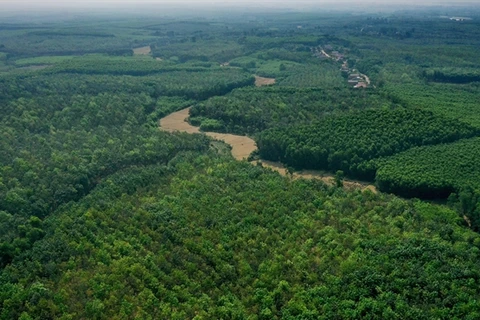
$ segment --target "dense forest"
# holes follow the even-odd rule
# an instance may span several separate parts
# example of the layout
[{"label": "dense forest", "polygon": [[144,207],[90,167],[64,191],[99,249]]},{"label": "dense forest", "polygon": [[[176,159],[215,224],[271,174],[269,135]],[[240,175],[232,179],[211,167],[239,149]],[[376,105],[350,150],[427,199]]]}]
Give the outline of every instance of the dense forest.
[{"label": "dense forest", "polygon": [[415,196],[427,198],[434,198],[440,195],[446,198],[453,192],[457,192],[467,187],[478,188],[479,169],[477,163],[480,142],[479,138],[462,140],[451,144],[443,144],[434,146],[415,148],[388,158],[380,160],[378,165],[379,169],[376,177],[379,187],[385,191],[392,192],[405,196]]},{"label": "dense forest", "polygon": [[327,115],[342,113],[352,110],[363,110],[369,108],[389,107],[393,105],[391,102],[374,92],[357,91],[353,92],[346,87],[330,89],[316,88],[269,87],[255,89],[249,88],[235,90],[231,93],[221,97],[214,97],[194,105],[190,112],[190,121],[204,122],[213,119],[220,123],[222,131],[240,134],[255,134],[269,128],[286,126],[293,123],[298,124],[310,123],[315,120],[321,119]]},{"label": "dense forest", "polygon": [[376,109],[326,117],[309,125],[288,126],[266,130],[259,135],[257,141],[260,156],[268,160],[279,161],[296,168],[319,169],[334,171],[341,170],[348,175],[367,180],[373,180],[375,176],[375,166],[371,164],[369,160],[392,155],[416,146],[430,145],[455,141],[459,139],[478,135],[480,131],[472,126],[418,109],[395,108],[397,109]]},{"label": "dense forest", "polygon": [[[388,196],[377,196],[369,192],[347,192],[313,181],[290,181],[264,169],[247,164],[194,153],[179,155],[167,164],[133,168],[112,175],[81,201],[61,208],[44,222],[47,235],[2,272],[0,296],[5,306],[1,314],[4,319],[30,315],[47,318],[158,318],[181,319],[192,318],[247,319],[302,318],[315,319],[376,317],[411,319],[443,317],[449,318],[479,315],[480,309],[475,301],[480,295],[477,284],[480,274],[478,267],[480,237],[459,225],[460,221],[454,211],[418,202],[411,203]],[[31,221],[27,227],[39,222]]]},{"label": "dense forest", "polygon": [[[123,14],[91,16],[5,17],[0,19],[0,270],[0,319],[452,319],[479,319],[480,190],[477,160],[480,152],[479,73],[480,9],[453,7],[447,17],[436,8],[388,13],[294,12],[290,11],[213,13],[207,17]],[[186,115],[180,124],[198,126],[200,130],[251,136],[259,148],[245,161],[235,161],[230,152],[231,147],[204,134],[160,131],[159,120],[180,111]],[[293,171],[308,169],[311,178],[334,173],[333,184],[327,179],[293,179]],[[376,184],[364,190],[342,187],[351,177]],[[286,174],[274,169],[286,165]],[[472,18],[457,21],[449,16]]]}]

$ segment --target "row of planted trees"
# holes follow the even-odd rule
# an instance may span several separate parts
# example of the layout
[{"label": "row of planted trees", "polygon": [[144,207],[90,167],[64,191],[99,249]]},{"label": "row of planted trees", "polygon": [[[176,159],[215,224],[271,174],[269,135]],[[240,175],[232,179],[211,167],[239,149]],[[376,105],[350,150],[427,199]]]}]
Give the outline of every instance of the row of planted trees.
[{"label": "row of planted trees", "polygon": [[450,119],[435,115],[427,111],[412,109],[394,108],[396,109],[377,109],[341,115],[326,117],[312,124],[288,126],[266,130],[259,134],[256,141],[259,149],[260,156],[266,160],[280,161],[288,165],[299,169],[342,170],[348,175],[367,180],[374,181],[376,168],[372,160],[393,155],[416,146],[429,145],[449,142],[478,135],[478,129]]}]

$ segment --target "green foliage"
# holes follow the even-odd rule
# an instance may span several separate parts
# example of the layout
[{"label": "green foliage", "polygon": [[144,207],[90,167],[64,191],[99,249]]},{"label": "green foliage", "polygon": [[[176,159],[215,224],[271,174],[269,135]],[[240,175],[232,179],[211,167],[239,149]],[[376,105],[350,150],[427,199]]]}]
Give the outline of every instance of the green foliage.
[{"label": "green foliage", "polygon": [[171,62],[140,58],[118,57],[113,58],[104,56],[86,56],[64,61],[55,65],[55,66],[44,71],[46,73],[69,73],[92,74],[127,75],[139,76],[170,72],[210,72],[218,74],[232,74],[232,78],[236,75],[242,74],[242,70],[233,69],[229,68],[225,69],[218,67],[214,68],[210,68],[210,64],[205,65],[201,63],[179,64],[175,64]]},{"label": "green foliage", "polygon": [[223,97],[214,97],[204,102],[196,104],[190,111],[191,118],[202,117],[216,120],[221,122],[227,132],[242,134],[251,134],[260,132],[268,128],[279,126],[285,126],[294,123],[298,124],[311,122],[322,118],[327,115],[352,110],[361,110],[374,107],[390,106],[390,102],[374,92],[362,91],[353,92],[348,89],[307,89],[283,87],[264,87],[262,88],[244,88],[236,90]]},{"label": "green foliage", "polygon": [[[77,201],[85,196],[101,181],[116,171],[135,165],[144,165],[167,162],[179,152],[187,150],[206,150],[210,142],[203,136],[172,135],[158,131],[156,120],[169,113],[191,105],[194,101],[183,97],[167,96],[161,94],[202,97],[226,89],[219,86],[217,81],[227,81],[219,77],[211,82],[207,79],[198,86],[188,86],[183,78],[190,79],[188,72],[157,78],[122,76],[99,76],[81,75],[74,77],[64,74],[21,76],[5,76],[2,80],[2,113],[0,117],[0,134],[5,138],[0,140],[0,211],[4,211],[6,216],[4,225],[7,229],[0,233],[0,265],[3,266],[32,246],[44,233],[40,227],[32,231],[26,227],[31,216],[45,218],[60,206],[72,201]],[[240,74],[240,81],[251,78]],[[226,88],[233,84],[224,82]]]},{"label": "green foliage", "polygon": [[206,119],[202,121],[200,125],[200,130],[205,131],[211,131],[222,132],[224,131],[224,127],[222,123],[220,121],[212,119]]},{"label": "green foliage", "polygon": [[253,49],[267,49],[286,46],[291,45],[304,45],[313,46],[318,44],[320,40],[318,36],[306,35],[302,36],[296,35],[297,36],[283,37],[267,37],[249,36],[242,40],[242,41],[248,48]]},{"label": "green foliage", "polygon": [[238,67],[246,69],[255,69],[262,64],[266,62],[253,56],[241,56],[243,57],[238,57],[233,59],[229,61],[230,66]]},{"label": "green foliage", "polygon": [[243,51],[242,46],[232,41],[224,41],[216,39],[214,40],[200,40],[192,41],[191,38],[189,42],[175,43],[159,46],[153,50],[153,55],[156,57],[160,57],[164,59],[173,57],[177,57],[181,63],[192,60],[207,61],[214,61],[220,63],[226,62],[231,59],[242,55]]},{"label": "green foliage", "polygon": [[409,197],[430,198],[446,198],[453,192],[457,192],[467,187],[479,188],[480,172],[478,165],[478,158],[480,154],[480,138],[474,138],[456,142],[451,144],[415,148],[386,159],[379,161],[376,179],[378,185],[382,191],[394,193]]},{"label": "green foliage", "polygon": [[51,65],[56,64],[75,58],[75,56],[42,56],[44,57],[27,58],[23,59],[19,59],[15,61],[15,65],[21,67],[29,66],[34,65]]},{"label": "green foliage", "polygon": [[49,55],[53,56],[68,55],[77,55],[91,53],[103,53],[115,55],[130,55],[133,53],[131,49],[131,40],[114,34],[102,33],[98,29],[86,28],[82,31],[78,26],[75,31],[67,30],[42,30],[36,26],[32,25],[31,29],[23,27],[22,29],[27,29],[20,32],[10,31],[12,32],[5,31],[0,34],[0,42],[3,46],[1,51],[18,56],[30,56]]},{"label": "green foliage", "polygon": [[338,187],[343,187],[344,172],[340,170],[338,170],[335,174],[334,181],[335,179],[335,185]]},{"label": "green foliage", "polygon": [[189,107],[195,103],[195,100],[191,100],[180,97],[159,97],[156,102],[155,110],[148,117],[156,121],[163,117],[167,116],[169,114],[180,110]]},{"label": "green foliage", "polygon": [[432,111],[438,114],[442,114],[450,118],[458,119],[460,121],[468,123],[480,128],[480,117],[478,111],[478,97],[480,93],[480,86],[478,83],[464,84],[431,83],[427,84],[419,82],[412,82],[399,85],[386,85],[385,89],[390,97],[397,102],[410,107],[417,107]]},{"label": "green foliage", "polygon": [[415,29],[414,36],[411,40],[399,42],[398,40],[388,39],[370,33],[367,44],[359,38],[355,40],[358,44],[362,58],[357,64],[359,70],[369,75],[382,89],[389,98],[408,107],[422,108],[451,117],[476,126],[480,126],[478,107],[479,86],[477,82],[465,83],[476,80],[476,73],[480,64],[480,58],[476,44],[480,39],[477,28],[477,23],[470,22],[465,24],[439,19],[426,19],[422,16],[414,19],[401,19],[379,22],[379,24],[394,24],[410,30]]},{"label": "green foliage", "polygon": [[332,64],[325,63],[320,65],[307,65],[295,68],[284,78],[277,83],[281,86],[296,87],[308,87],[335,88],[346,90],[346,82],[342,77],[338,67]]},{"label": "green foliage", "polygon": [[121,171],[101,183],[95,191],[79,202],[62,208],[47,220],[48,235],[1,273],[0,288],[1,319],[12,319],[27,314],[32,317],[64,317],[109,319],[118,317],[185,318],[306,318],[323,319],[357,317],[374,318],[399,315],[406,319],[430,318],[440,314],[452,318],[478,314],[478,305],[470,301],[479,297],[478,280],[479,236],[456,225],[459,221],[454,212],[427,204],[408,202],[390,197],[358,192],[345,193],[338,189],[330,189],[319,182],[291,181],[259,167],[212,157],[184,154],[165,166],[158,165]]},{"label": "green foliage", "polygon": [[[8,125],[2,125],[2,134],[10,138],[4,144],[1,157],[0,179],[2,182],[0,190],[0,208],[12,214],[24,217],[32,215],[44,217],[61,205],[70,201],[79,199],[88,193],[101,179],[118,170],[128,166],[163,162],[167,161],[179,151],[191,149],[196,150],[208,148],[208,141],[201,137],[178,137],[159,132],[156,128],[148,128],[137,121],[145,121],[144,106],[138,97],[124,97],[103,95],[98,97],[74,99],[72,107],[56,112],[50,123],[42,123],[34,116],[24,123],[21,118],[12,117],[6,120],[12,122]],[[21,149],[14,148],[21,145]],[[43,131],[46,125],[47,132]]]},{"label": "green foliage", "polygon": [[[480,196],[476,166],[478,138],[442,145],[415,148],[476,136],[480,127],[476,75],[479,59],[480,29],[476,20],[459,23],[421,12],[390,15],[388,19],[375,15],[302,12],[234,14],[201,20],[151,17],[112,20],[89,17],[46,23],[15,22],[15,17],[0,25],[0,292],[0,319],[478,319],[480,237],[464,227],[480,230]],[[261,167],[232,160],[225,145],[198,135],[160,133],[155,122],[166,114],[195,104],[190,121],[205,130],[258,134],[261,156],[287,162],[288,179]],[[343,174],[372,178],[377,168],[379,188],[402,186],[397,192],[451,194],[448,207],[395,198],[384,194],[342,190]],[[371,77],[373,86],[360,92],[347,87],[339,69],[342,61],[320,60],[311,53],[318,46],[343,53],[349,64]],[[319,181],[293,180],[294,166],[335,170],[336,187],[328,187]],[[253,74],[277,78],[276,87],[232,89],[253,85]],[[150,45],[157,60],[147,57],[131,57],[132,49]],[[54,65],[40,72],[35,66]],[[218,65],[229,61],[234,68]]]},{"label": "green foliage", "polygon": [[238,87],[249,86],[254,83],[254,77],[240,70],[225,70],[217,69],[211,70],[205,69],[200,72],[175,71],[145,76],[90,74],[36,74],[30,77],[20,76],[15,77],[7,76],[0,79],[0,94],[0,99],[17,98],[24,96],[62,94],[66,95],[77,94],[82,94],[96,95],[104,92],[117,93],[121,92],[135,94],[146,93],[155,98],[163,96],[180,96],[189,99],[205,99],[215,95],[225,94]]},{"label": "green foliage", "polygon": [[326,117],[313,124],[270,129],[261,133],[256,140],[259,148],[259,153],[262,158],[275,161],[281,161],[296,168],[321,169],[333,171],[342,170],[345,174],[369,180],[373,180],[375,173],[375,167],[370,164],[368,160],[392,155],[416,146],[429,145],[454,141],[479,134],[478,130],[468,125],[421,110],[397,108],[392,110],[386,109],[376,109],[336,116]]},{"label": "green foliage", "polygon": [[478,69],[452,68],[445,68],[443,69],[432,69],[424,71],[424,76],[429,80],[438,82],[459,83],[463,83],[476,82],[480,81],[480,72]]},{"label": "green foliage", "polygon": [[318,60],[311,55],[311,50],[309,46],[305,45],[288,45],[281,48],[272,49],[264,51],[260,51],[257,55],[258,57],[267,61],[280,60],[300,63],[301,64],[315,64]]},{"label": "green foliage", "polygon": [[480,232],[480,192],[476,185],[471,186],[466,184],[458,193],[453,193],[449,196],[448,201],[449,206],[453,207],[458,212],[463,215],[464,219],[471,228],[477,232]]},{"label": "green foliage", "polygon": [[[285,77],[289,75],[295,68],[299,66],[298,64],[293,62],[282,60],[269,60],[256,66],[255,73],[260,76],[265,77],[277,78],[281,77]],[[285,68],[281,68],[282,65]]]}]

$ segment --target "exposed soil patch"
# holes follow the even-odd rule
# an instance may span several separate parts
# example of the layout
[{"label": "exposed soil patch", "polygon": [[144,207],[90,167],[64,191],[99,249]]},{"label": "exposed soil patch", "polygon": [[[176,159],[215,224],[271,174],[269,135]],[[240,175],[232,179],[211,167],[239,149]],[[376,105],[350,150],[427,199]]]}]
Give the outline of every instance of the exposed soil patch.
[{"label": "exposed soil patch", "polygon": [[151,52],[151,48],[150,46],[146,46],[144,47],[134,48],[133,50],[135,55],[149,55]]},{"label": "exposed soil patch", "polygon": [[255,77],[255,84],[257,87],[271,85],[275,84],[276,80],[277,79],[271,78],[267,78],[256,76]]},{"label": "exposed soil patch", "polygon": [[[241,136],[237,135],[211,132],[203,132],[207,135],[215,139],[223,141],[232,147],[231,151],[234,158],[240,161],[248,158],[251,153],[257,149],[256,145],[254,140],[246,136]],[[162,118],[159,122],[161,130],[171,132],[201,133],[198,127],[191,126],[186,120],[188,118],[190,108],[186,108]],[[297,179],[301,178],[308,179],[318,179],[323,181],[329,185],[335,185],[335,180],[332,174],[320,171],[308,170],[295,172],[291,175],[293,179]],[[377,192],[376,188],[372,185],[364,182],[346,179],[344,179],[343,184],[346,189],[356,189],[369,190],[375,193]],[[259,163],[263,166],[278,172],[284,176],[291,176],[281,163],[262,160],[259,161],[254,161],[251,163]]]},{"label": "exposed soil patch", "polygon": [[246,136],[240,136],[229,134],[218,133],[210,132],[205,132],[206,135],[211,137],[215,139],[223,141],[228,144],[231,145],[232,149],[231,151],[234,158],[240,160],[247,159],[250,154],[257,149],[256,145],[254,140]]},{"label": "exposed soil patch", "polygon": [[199,128],[191,125],[186,121],[187,117],[188,119],[190,107],[182,110],[175,112],[161,119],[159,123],[160,125],[160,129],[164,131],[173,132],[177,131],[181,132],[194,133],[200,133]]},{"label": "exposed soil patch", "polygon": [[[294,172],[291,175],[293,179],[317,179],[321,180],[327,184],[332,186],[335,185],[335,178],[333,174],[327,172],[312,170],[301,170],[303,171]],[[347,179],[344,179],[343,182],[344,188],[351,190],[356,189],[369,190],[377,194],[377,189],[372,185],[365,182]],[[285,167],[281,163],[277,162],[273,162],[264,160],[256,161],[254,163],[261,163],[262,166],[269,168],[278,172],[285,177],[290,175]]]},{"label": "exposed soil patch", "polygon": [[[231,152],[235,159],[240,160],[246,159],[251,153],[257,149],[254,140],[248,137],[214,132],[205,132],[205,134],[215,139],[223,141],[231,146],[232,148]],[[189,115],[190,108],[187,108],[171,114],[160,120],[160,129],[165,131],[172,132],[178,131],[190,133],[200,133],[199,128],[191,125],[187,122],[185,120]]]}]

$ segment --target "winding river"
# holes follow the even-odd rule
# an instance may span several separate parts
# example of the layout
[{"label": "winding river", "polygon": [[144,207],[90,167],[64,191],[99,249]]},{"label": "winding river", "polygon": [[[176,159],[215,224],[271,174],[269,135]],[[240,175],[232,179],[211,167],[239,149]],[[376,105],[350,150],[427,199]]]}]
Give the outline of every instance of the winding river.
[{"label": "winding river", "polygon": [[[211,132],[201,132],[198,127],[191,126],[186,120],[188,118],[190,108],[187,108],[173,113],[163,118],[159,121],[160,129],[164,131],[171,132],[203,133],[217,140],[223,141],[232,147],[231,151],[234,158],[240,161],[247,159],[250,154],[257,149],[256,145],[254,140],[246,136]],[[296,172],[292,175],[294,179],[302,178],[307,179],[319,179],[330,185],[334,185],[334,175],[320,171],[306,170],[302,171]],[[367,189],[373,192],[377,192],[375,186],[364,182],[348,179],[344,179],[343,184],[346,189]],[[280,163],[261,160],[262,165],[280,173],[285,176],[288,176],[288,173],[284,166]]]}]

